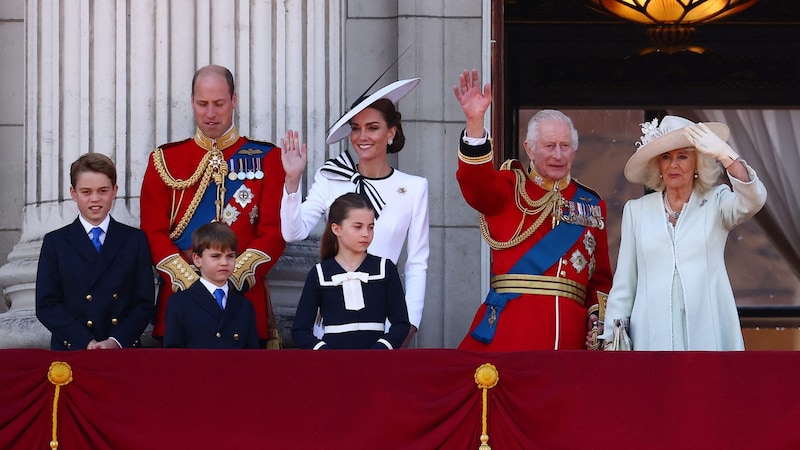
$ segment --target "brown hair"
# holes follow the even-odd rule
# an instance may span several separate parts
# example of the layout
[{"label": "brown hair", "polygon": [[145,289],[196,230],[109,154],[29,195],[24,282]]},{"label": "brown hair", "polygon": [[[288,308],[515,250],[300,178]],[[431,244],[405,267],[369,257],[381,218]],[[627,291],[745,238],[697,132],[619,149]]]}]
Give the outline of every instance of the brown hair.
[{"label": "brown hair", "polygon": [[199,77],[211,74],[218,75],[224,77],[228,85],[230,96],[233,97],[235,91],[234,78],[230,70],[222,66],[216,65],[207,65],[197,70],[194,75],[192,81],[191,94],[194,95],[196,82]]},{"label": "brown hair", "polygon": [[324,260],[334,257],[338,252],[339,248],[337,236],[333,233],[332,228],[333,224],[341,225],[344,220],[348,217],[350,211],[354,209],[367,209],[374,212],[373,206],[362,195],[351,192],[342,195],[335,200],[331,205],[329,209],[328,219],[321,238],[320,251],[320,258]]},{"label": "brown hair", "polygon": [[401,113],[397,111],[394,104],[389,99],[383,98],[374,102],[368,107],[376,110],[380,112],[387,125],[387,128],[396,127],[396,132],[392,144],[387,145],[387,153],[393,154],[402,150],[405,142],[405,137],[402,129],[401,118]]},{"label": "brown hair", "polygon": [[228,250],[237,251],[238,245],[238,240],[235,234],[228,225],[221,222],[211,222],[198,227],[192,234],[192,251],[201,257],[204,250],[215,248],[224,251]]},{"label": "brown hair", "polygon": [[70,165],[70,178],[71,186],[75,189],[78,177],[81,173],[88,172],[94,172],[106,175],[110,180],[113,186],[117,184],[117,174],[115,166],[112,160],[108,157],[102,154],[96,153],[85,153]]}]

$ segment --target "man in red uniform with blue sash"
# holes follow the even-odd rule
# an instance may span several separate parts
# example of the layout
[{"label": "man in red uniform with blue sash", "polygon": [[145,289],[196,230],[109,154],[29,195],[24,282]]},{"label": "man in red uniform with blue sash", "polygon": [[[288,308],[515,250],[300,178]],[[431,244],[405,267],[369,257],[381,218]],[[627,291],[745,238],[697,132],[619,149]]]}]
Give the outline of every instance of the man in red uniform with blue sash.
[{"label": "man in red uniform with blue sash", "polygon": [[224,222],[236,233],[239,242],[236,263],[230,278],[233,288],[243,293],[254,305],[259,338],[272,348],[276,348],[278,343],[277,329],[268,327],[268,321],[274,323],[269,297],[263,278],[284,251],[285,243],[281,236],[279,212],[284,175],[279,149],[270,143],[256,141],[240,136],[232,122],[237,100],[232,73],[222,66],[209,65],[198,70],[193,78],[191,99],[197,128],[193,138],[161,146],[151,153],[143,182],[141,194],[141,227],[147,235],[154,263],[162,279],[153,333],[155,337],[163,337],[166,302],[172,292],[186,289],[200,278],[190,264],[192,232],[201,225],[214,221]]},{"label": "man in red uniform with blue sash", "polygon": [[460,142],[457,177],[464,199],[480,213],[480,230],[492,250],[491,287],[486,299],[478,309],[469,332],[458,348],[470,350],[495,351],[578,349],[586,348],[592,324],[597,320],[597,303],[610,291],[612,276],[608,255],[607,233],[605,228],[606,206],[598,194],[570,177],[570,169],[577,149],[578,137],[571,120],[558,110],[541,110],[531,120],[524,146],[532,164],[526,171],[517,160],[506,161],[498,171],[494,168],[491,142],[483,125],[485,113],[491,102],[490,85],[481,88],[477,73],[464,71],[454,91],[467,119],[467,125]]}]

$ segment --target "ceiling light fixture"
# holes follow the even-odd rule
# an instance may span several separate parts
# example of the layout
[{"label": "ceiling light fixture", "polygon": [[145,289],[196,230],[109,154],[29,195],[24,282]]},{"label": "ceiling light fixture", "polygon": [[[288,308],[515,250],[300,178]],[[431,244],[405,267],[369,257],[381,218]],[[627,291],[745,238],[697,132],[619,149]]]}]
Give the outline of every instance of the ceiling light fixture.
[{"label": "ceiling light fixture", "polygon": [[684,50],[702,53],[704,49],[688,45],[695,35],[695,26],[717,20],[737,13],[755,4],[757,0],[585,0],[589,8],[597,11],[641,24],[648,25],[647,36],[656,47],[645,52],[659,51],[671,54]]}]

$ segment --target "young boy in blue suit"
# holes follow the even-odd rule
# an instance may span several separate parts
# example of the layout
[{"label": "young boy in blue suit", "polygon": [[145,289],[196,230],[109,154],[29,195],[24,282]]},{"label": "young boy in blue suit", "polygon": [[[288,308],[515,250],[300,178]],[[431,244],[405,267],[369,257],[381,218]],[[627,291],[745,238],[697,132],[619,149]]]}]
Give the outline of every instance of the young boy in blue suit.
[{"label": "young boy in blue suit", "polygon": [[80,156],[70,167],[70,194],[78,207],[79,215],[71,224],[46,234],[42,245],[36,279],[36,316],[52,333],[51,350],[112,349],[135,346],[155,312],[155,285],[150,253],[145,234],[140,230],[115,221],[109,214],[118,189],[116,169],[112,160],[103,154],[89,153]]},{"label": "young boy in blue suit", "polygon": [[228,280],[235,268],[238,244],[237,236],[226,223],[212,222],[198,227],[192,234],[192,259],[195,266],[199,269],[201,278],[187,289],[173,294],[169,297],[165,318],[164,347],[222,349],[256,349],[259,344],[254,307],[251,302],[231,288]]}]

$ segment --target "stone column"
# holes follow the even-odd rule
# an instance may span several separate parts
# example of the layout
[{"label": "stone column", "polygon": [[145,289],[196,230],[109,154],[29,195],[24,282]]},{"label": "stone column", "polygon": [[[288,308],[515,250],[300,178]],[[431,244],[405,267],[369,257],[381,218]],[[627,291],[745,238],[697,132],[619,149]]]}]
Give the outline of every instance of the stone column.
[{"label": "stone column", "polygon": [[[28,0],[25,13],[26,43],[25,191],[22,236],[0,271],[0,283],[10,303],[8,312],[0,314],[0,348],[49,347],[49,333],[35,318],[35,276],[43,234],[73,221],[78,212],[69,195],[69,166],[82,152],[96,152],[108,155],[117,163],[119,191],[112,214],[117,220],[136,226],[139,222],[139,192],[149,152],[157,145],[191,136],[194,128],[190,99],[191,79],[196,68],[213,62],[230,68],[236,79],[240,105],[235,117],[241,134],[277,143],[287,128],[299,130],[311,147],[324,148],[326,125],[338,116],[339,110],[328,106],[338,104],[341,2],[244,0],[143,0],[107,1]],[[296,305],[299,291],[274,298],[277,307]]]}]

